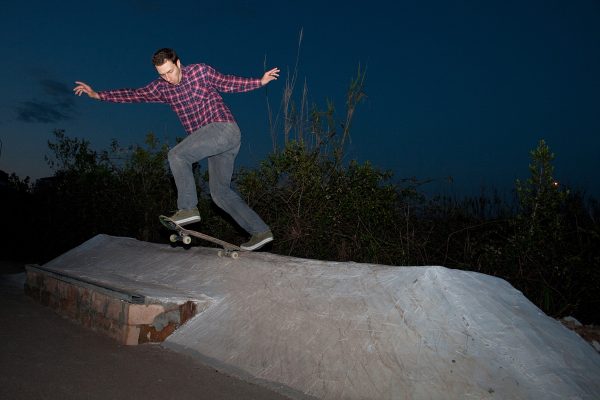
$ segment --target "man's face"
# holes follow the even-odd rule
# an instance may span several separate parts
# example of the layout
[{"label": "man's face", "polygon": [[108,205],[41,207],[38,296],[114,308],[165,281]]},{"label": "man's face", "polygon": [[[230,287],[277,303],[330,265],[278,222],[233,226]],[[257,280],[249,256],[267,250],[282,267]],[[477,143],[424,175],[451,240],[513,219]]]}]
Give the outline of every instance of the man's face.
[{"label": "man's face", "polygon": [[161,78],[168,82],[168,83],[176,85],[180,83],[181,79],[181,64],[179,59],[175,64],[172,61],[168,60],[160,66],[155,66],[156,69]]}]

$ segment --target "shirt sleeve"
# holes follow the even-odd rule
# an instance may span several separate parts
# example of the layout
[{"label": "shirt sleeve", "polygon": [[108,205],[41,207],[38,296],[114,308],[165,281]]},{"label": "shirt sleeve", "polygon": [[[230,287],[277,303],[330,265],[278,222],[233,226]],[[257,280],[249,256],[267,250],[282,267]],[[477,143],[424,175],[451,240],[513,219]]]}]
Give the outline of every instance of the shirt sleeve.
[{"label": "shirt sleeve", "polygon": [[163,102],[163,99],[159,90],[158,89],[158,83],[154,81],[144,87],[136,89],[121,89],[102,91],[98,92],[101,100],[110,102],[123,103],[137,103],[144,102],[148,103],[153,102]]},{"label": "shirt sleeve", "polygon": [[225,75],[219,72],[212,67],[204,64],[205,70],[205,75],[208,82],[218,90],[222,92],[232,93],[237,92],[245,92],[256,89],[261,87],[261,80],[257,78],[245,78],[232,75]]}]

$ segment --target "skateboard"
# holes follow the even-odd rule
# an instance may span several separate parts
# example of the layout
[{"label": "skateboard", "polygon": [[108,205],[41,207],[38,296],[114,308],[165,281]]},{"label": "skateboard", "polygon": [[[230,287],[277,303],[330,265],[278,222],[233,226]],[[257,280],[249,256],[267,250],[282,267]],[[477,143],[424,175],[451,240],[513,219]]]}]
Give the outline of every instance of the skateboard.
[{"label": "skateboard", "polygon": [[191,244],[191,235],[198,238],[215,244],[221,246],[221,248],[218,252],[219,257],[227,256],[236,259],[239,257],[239,253],[244,250],[238,246],[202,233],[184,228],[184,227],[176,223],[168,217],[161,215],[159,217],[160,222],[167,228],[176,232],[170,236],[170,241],[173,243],[180,241],[187,245]]}]

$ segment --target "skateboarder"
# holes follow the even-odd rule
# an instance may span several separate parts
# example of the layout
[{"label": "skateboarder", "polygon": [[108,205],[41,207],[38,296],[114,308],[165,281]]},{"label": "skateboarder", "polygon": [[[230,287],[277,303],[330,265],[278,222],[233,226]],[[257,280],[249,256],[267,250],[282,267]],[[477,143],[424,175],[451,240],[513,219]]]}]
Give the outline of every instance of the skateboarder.
[{"label": "skateboarder", "polygon": [[106,101],[123,103],[144,102],[155,102],[169,104],[180,120],[188,135],[185,139],[169,151],[168,156],[170,167],[177,187],[178,195],[177,203],[178,211],[169,218],[181,226],[200,221],[200,217],[197,207],[198,201],[195,182],[192,169],[192,163],[208,158],[209,186],[212,199],[218,206],[231,215],[234,220],[251,235],[250,240],[239,247],[245,250],[256,250],[274,239],[268,226],[241,198],[230,186],[236,157],[240,148],[240,130],[231,112],[218,92],[245,92],[259,88],[278,78],[280,70],[276,68],[269,70],[260,78],[245,78],[222,74],[207,64],[183,65],[173,49],[164,48],[157,51],[153,56],[152,61],[159,77],[145,86],[137,89],[120,89],[95,92],[87,83],[77,81],[74,90],[76,95],[86,94],[91,98]]}]

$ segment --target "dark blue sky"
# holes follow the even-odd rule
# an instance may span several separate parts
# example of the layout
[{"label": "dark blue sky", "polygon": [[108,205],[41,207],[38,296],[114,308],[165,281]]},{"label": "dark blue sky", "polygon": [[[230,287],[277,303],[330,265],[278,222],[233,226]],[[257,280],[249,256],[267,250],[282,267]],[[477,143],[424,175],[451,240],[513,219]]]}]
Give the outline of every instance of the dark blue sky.
[{"label": "dark blue sky", "polygon": [[[146,133],[153,132],[171,144],[185,133],[168,106],[153,104],[108,104],[74,96],[71,92],[75,80],[84,80],[97,90],[142,86],[156,77],[149,58],[158,47],[174,47],[185,64],[203,62],[232,75],[261,77],[265,60],[268,67],[279,66],[283,76],[268,87],[272,105],[278,104],[286,75],[295,65],[299,30],[303,29],[299,79],[307,82],[310,101],[322,107],[332,98],[342,117],[345,91],[359,64],[367,67],[366,100],[357,108],[348,158],[371,161],[377,167],[394,170],[395,178],[436,179],[427,189],[456,195],[477,193],[482,186],[508,192],[516,179],[528,177],[529,152],[543,137],[556,154],[556,176],[564,183],[600,196],[600,1],[389,1],[283,2],[245,0],[164,2],[153,0],[88,2],[9,1],[0,13],[0,35],[5,53],[2,68],[2,101],[0,105],[0,169],[35,178],[51,174],[44,159],[53,129],[65,129],[68,135],[88,139],[96,149],[105,149],[113,138],[123,144],[142,143]],[[243,147],[237,165],[253,165],[271,150],[264,89],[248,93],[224,95],[243,132]]]}]

